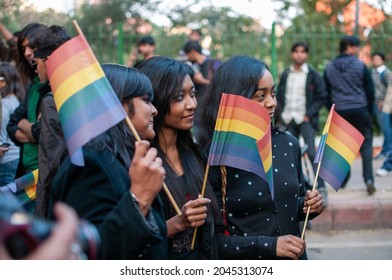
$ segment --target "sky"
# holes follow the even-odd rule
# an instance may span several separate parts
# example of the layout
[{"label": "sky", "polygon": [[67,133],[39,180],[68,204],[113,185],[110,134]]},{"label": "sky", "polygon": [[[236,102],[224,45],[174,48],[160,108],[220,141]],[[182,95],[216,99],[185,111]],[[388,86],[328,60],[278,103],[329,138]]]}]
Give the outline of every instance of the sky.
[{"label": "sky", "polygon": [[[206,5],[212,4],[219,7],[226,6],[231,7],[235,11],[242,14],[250,16],[260,21],[261,25],[269,29],[271,28],[272,24],[276,17],[276,14],[274,10],[278,4],[274,3],[270,0],[199,0]],[[51,8],[64,12],[72,10],[74,1],[72,0],[28,0],[27,2],[34,5],[39,10]],[[151,20],[158,25],[169,25],[169,20],[159,15],[154,15]],[[163,6],[172,7],[177,4],[186,2],[186,0],[163,0]],[[363,2],[367,2],[377,7],[377,0],[360,0]],[[385,7],[392,7],[392,0],[387,0],[389,4]],[[390,8],[387,12],[391,12]]]},{"label": "sky", "polygon": [[[270,28],[275,17],[275,13],[273,9],[273,3],[269,0],[212,0],[208,1],[206,0],[202,0],[206,4],[213,3],[213,5],[221,7],[226,6],[230,7],[236,12],[250,16],[260,21],[263,26],[267,28]],[[34,5],[38,10],[43,10],[48,8],[52,8],[59,11],[66,12],[73,9],[73,0],[29,0],[25,2],[27,2]],[[172,7],[179,3],[184,3],[186,0],[163,0],[164,4],[168,7]],[[158,15],[153,17],[157,22],[161,23],[168,24],[168,20]]]}]

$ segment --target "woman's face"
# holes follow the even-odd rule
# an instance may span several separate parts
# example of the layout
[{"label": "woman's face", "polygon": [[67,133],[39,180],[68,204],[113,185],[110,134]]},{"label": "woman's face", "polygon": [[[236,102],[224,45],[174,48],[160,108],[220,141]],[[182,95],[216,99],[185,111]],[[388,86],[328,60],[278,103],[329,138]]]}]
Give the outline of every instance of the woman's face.
[{"label": "woman's face", "polygon": [[271,119],[273,118],[277,104],[275,91],[275,87],[273,78],[271,74],[268,70],[265,70],[265,72],[263,76],[260,80],[256,91],[251,99],[257,102],[267,110]]},{"label": "woman's face", "polygon": [[22,46],[23,54],[26,60],[30,63],[32,63],[34,58],[34,52],[31,48],[29,44],[29,40],[27,38],[25,39],[24,39],[21,45]]},{"label": "woman's face", "polygon": [[[140,138],[144,140],[151,140],[155,137],[155,133],[153,129],[153,119],[157,114],[157,110],[150,101],[148,95],[133,98],[130,102],[133,102],[134,108],[134,114],[130,118],[130,119],[136,130],[139,134]],[[128,106],[128,103],[124,103],[123,106],[128,115],[130,114]]]},{"label": "woman's face", "polygon": [[197,104],[195,93],[195,87],[189,75],[184,78],[182,85],[181,91],[177,93],[175,100],[172,101],[170,105],[170,112],[166,115],[164,121],[166,126],[178,130],[189,130],[193,127],[194,119],[194,114]]}]

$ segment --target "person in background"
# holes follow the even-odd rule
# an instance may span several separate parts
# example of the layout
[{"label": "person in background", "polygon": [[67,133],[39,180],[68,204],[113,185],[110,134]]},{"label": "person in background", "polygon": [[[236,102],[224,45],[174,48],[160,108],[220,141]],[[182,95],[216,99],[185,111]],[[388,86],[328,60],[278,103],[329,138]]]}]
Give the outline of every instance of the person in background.
[{"label": "person in background", "polygon": [[391,73],[390,69],[385,65],[385,57],[383,53],[379,52],[374,52],[372,55],[372,65],[373,67],[371,71],[375,87],[375,110],[377,117],[379,125],[383,133],[384,137],[384,141],[381,150],[379,154],[375,156],[375,159],[386,159],[392,152],[392,114],[386,110],[384,113],[383,106],[388,86],[392,84]]},{"label": "person in background", "polygon": [[37,90],[40,82],[38,76],[35,72],[36,66],[34,60],[34,53],[30,46],[30,41],[35,36],[47,29],[47,26],[36,23],[31,23],[22,29],[17,41],[18,53],[18,62],[17,66],[22,76],[26,77],[29,81],[25,97],[18,107],[14,110],[10,117],[10,120],[7,126],[7,131],[10,138],[14,143],[20,147],[20,156],[16,178],[21,176],[38,168],[38,145],[40,130],[40,124],[39,120],[40,114],[39,108],[40,96]]},{"label": "person in background", "polygon": [[[383,103],[382,112],[389,115],[391,118],[392,112],[392,83],[389,83],[385,97]],[[388,157],[386,158],[381,167],[376,171],[376,175],[382,177],[392,174],[392,153],[389,153]],[[392,73],[390,73],[390,81],[392,81]],[[392,131],[392,124],[390,121],[390,127],[389,127]]]},{"label": "person in background", "polygon": [[[375,92],[373,80],[370,72],[366,65],[356,57],[359,51],[360,41],[356,36],[352,36],[346,35],[340,40],[339,47],[340,54],[326,66],[324,73],[324,78],[328,94],[327,105],[329,109],[335,103],[335,111],[358,130],[363,135],[365,139],[360,149],[362,161],[362,174],[368,194],[372,195],[376,190],[374,183],[372,155],[373,151],[372,142],[373,138],[372,117],[374,110],[374,92]],[[349,172],[346,178],[344,184],[348,181],[350,174]]]},{"label": "person in background", "polygon": [[131,133],[124,120],[91,140],[83,146],[83,151],[85,166],[76,166],[71,162],[65,145],[60,153],[55,155],[61,162],[51,186],[48,213],[49,218],[53,218],[53,206],[55,202],[62,201],[73,207],[77,212],[79,217],[88,221],[96,226],[101,236],[102,245],[98,255],[99,259],[167,259],[167,232],[161,200],[157,196],[161,189],[165,173],[160,159],[155,148],[151,148],[148,140],[154,139],[153,119],[157,114],[155,107],[151,104],[154,94],[150,81],[143,73],[136,69],[116,64],[102,64],[103,70],[114,90],[130,120],[143,141],[135,143],[135,138]]},{"label": "person in background", "polygon": [[[193,140],[191,130],[194,120],[194,115],[197,104],[194,85],[191,78],[193,74],[191,67],[187,64],[167,57],[157,56],[146,61],[139,66],[141,71],[149,77],[153,85],[155,97],[153,103],[158,110],[159,114],[154,121],[154,129],[156,133],[154,144],[158,151],[158,155],[162,158],[164,167],[166,171],[166,182],[174,198],[181,210],[182,216],[178,216],[165,193],[161,193],[165,207],[165,214],[168,231],[169,243],[169,259],[217,259],[217,251],[214,232],[214,213],[218,213],[216,203],[212,202],[214,196],[211,188],[207,185],[206,198],[200,198],[205,166],[197,147]],[[195,227],[200,227],[194,250],[191,249],[191,242]]]},{"label": "person in background", "polygon": [[209,153],[220,102],[223,93],[230,93],[245,97],[256,102],[267,110],[271,119],[273,181],[275,197],[272,201],[268,183],[257,175],[251,172],[227,166],[223,168],[227,171],[221,173],[221,167],[211,166],[209,179],[213,187],[222,212],[222,216],[227,218],[224,225],[216,228],[217,233],[225,231],[226,235],[219,235],[218,243],[219,257],[223,259],[307,259],[305,240],[300,238],[300,227],[299,222],[305,220],[307,208],[310,207],[310,220],[323,212],[323,200],[318,190],[306,191],[301,168],[301,151],[298,140],[279,126],[279,116],[276,110],[277,104],[276,100],[274,80],[266,64],[249,56],[238,55],[226,60],[215,74],[207,90],[207,97],[202,107],[202,119],[198,141],[203,155],[207,160]]},{"label": "person in background", "polygon": [[39,78],[40,84],[37,90],[39,92],[41,99],[39,111],[41,112],[40,125],[41,123],[38,147],[38,180],[36,190],[36,200],[35,215],[39,217],[46,217],[51,183],[57,171],[59,163],[54,161],[53,155],[56,151],[65,141],[62,129],[51,88],[49,82],[46,66],[46,61],[56,49],[71,38],[66,31],[64,27],[53,25],[32,39],[30,44],[34,51],[34,58],[37,68],[36,72]]},{"label": "person in background", "polygon": [[7,148],[7,152],[4,156],[0,158],[0,186],[13,182],[16,174],[19,160],[19,148],[10,138],[6,130],[12,112],[17,108],[24,97],[25,91],[18,71],[15,66],[8,62],[0,62],[0,92],[1,100],[0,113],[1,117],[0,126],[0,144],[5,143],[11,144]]},{"label": "person in background", "polygon": [[[154,56],[155,56],[155,41],[153,37],[151,36],[145,36],[141,38],[140,38],[138,42],[137,43],[137,48],[134,49],[129,57],[127,65],[131,67],[137,68],[142,62]],[[138,55],[142,55],[142,59],[138,59]]]},{"label": "person in background", "polygon": [[[296,138],[303,137],[304,142],[307,147],[307,153],[311,162],[313,162],[315,157],[316,151],[315,144],[316,132],[318,131],[319,111],[326,103],[327,94],[322,76],[312,67],[307,63],[309,48],[306,42],[296,42],[292,45],[291,52],[292,65],[281,74],[280,81],[277,90],[276,96],[278,104],[282,109],[282,118],[289,130]],[[324,181],[318,178],[318,189],[323,196],[325,207],[327,202],[327,193]]]}]

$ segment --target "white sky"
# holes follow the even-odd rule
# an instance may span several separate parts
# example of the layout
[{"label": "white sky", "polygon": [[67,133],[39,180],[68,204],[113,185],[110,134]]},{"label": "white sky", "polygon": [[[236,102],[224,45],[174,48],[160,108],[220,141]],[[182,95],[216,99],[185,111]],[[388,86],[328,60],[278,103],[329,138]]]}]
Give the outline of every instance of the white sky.
[{"label": "white sky", "polygon": [[[276,15],[274,10],[276,3],[273,4],[271,0],[202,0],[200,1],[206,5],[211,4],[218,6],[229,6],[236,12],[250,16],[260,21],[263,26],[267,28],[271,28],[272,23],[275,19]],[[74,0],[30,0],[26,1],[36,6],[38,10],[53,8],[59,11],[67,12],[73,9]],[[171,7],[178,3],[185,3],[187,0],[164,0],[164,5]],[[156,15],[151,19],[158,24],[168,24],[168,20],[165,20],[162,16]],[[386,7],[389,8],[386,12],[391,12],[392,0],[388,0]],[[360,0],[365,1],[377,7],[377,0]]]},{"label": "white sky", "polygon": [[[273,9],[272,2],[268,0],[204,0],[200,2],[207,4],[211,3],[219,7],[226,6],[230,7],[236,12],[250,16],[256,19],[260,20],[262,25],[268,28],[270,28],[275,16]],[[67,12],[73,9],[74,0],[29,0],[25,2],[27,2],[34,5],[38,10],[43,10],[48,8],[52,8],[59,11]],[[183,3],[187,0],[164,0],[164,5],[168,7],[172,7],[179,3]],[[163,18],[159,16],[154,16],[154,20],[159,21],[159,23],[166,22]]]}]

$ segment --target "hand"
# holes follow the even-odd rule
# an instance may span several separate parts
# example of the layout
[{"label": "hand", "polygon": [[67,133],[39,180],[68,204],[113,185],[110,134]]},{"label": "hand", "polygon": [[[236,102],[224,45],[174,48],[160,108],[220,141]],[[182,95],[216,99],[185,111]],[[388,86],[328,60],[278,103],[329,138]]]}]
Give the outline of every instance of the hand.
[{"label": "hand", "polygon": [[161,158],[157,157],[157,151],[154,147],[149,149],[150,145],[148,141],[135,142],[135,151],[131,166],[129,169],[129,175],[131,179],[131,186],[130,191],[134,194],[138,201],[141,210],[144,215],[147,215],[149,209],[156,195],[158,194],[162,187],[163,181],[165,177],[165,171],[163,167]]},{"label": "hand", "polygon": [[2,158],[9,149],[9,147],[0,147],[0,158]]},{"label": "hand", "polygon": [[199,199],[191,200],[184,204],[181,210],[182,215],[179,218],[178,214],[167,221],[168,235],[169,237],[179,232],[181,232],[189,228],[195,228],[200,226],[204,224],[207,216],[207,204],[211,202],[211,199],[199,197]]},{"label": "hand", "polygon": [[310,206],[310,213],[321,213],[323,209],[323,199],[321,194],[316,190],[312,191],[308,190],[306,195],[303,209],[304,213],[308,212],[307,211],[308,206]]},{"label": "hand", "polygon": [[33,136],[32,135],[32,130],[31,130],[33,123],[31,123],[26,119],[21,119],[18,124],[18,128],[23,134],[23,135],[29,139],[30,143],[34,143],[36,142]]},{"label": "hand", "polygon": [[305,250],[306,246],[305,241],[302,239],[293,235],[284,235],[286,236],[282,236],[278,237],[277,244],[277,253],[276,251],[277,256],[282,257],[286,257],[297,260],[298,259],[302,256]]}]

